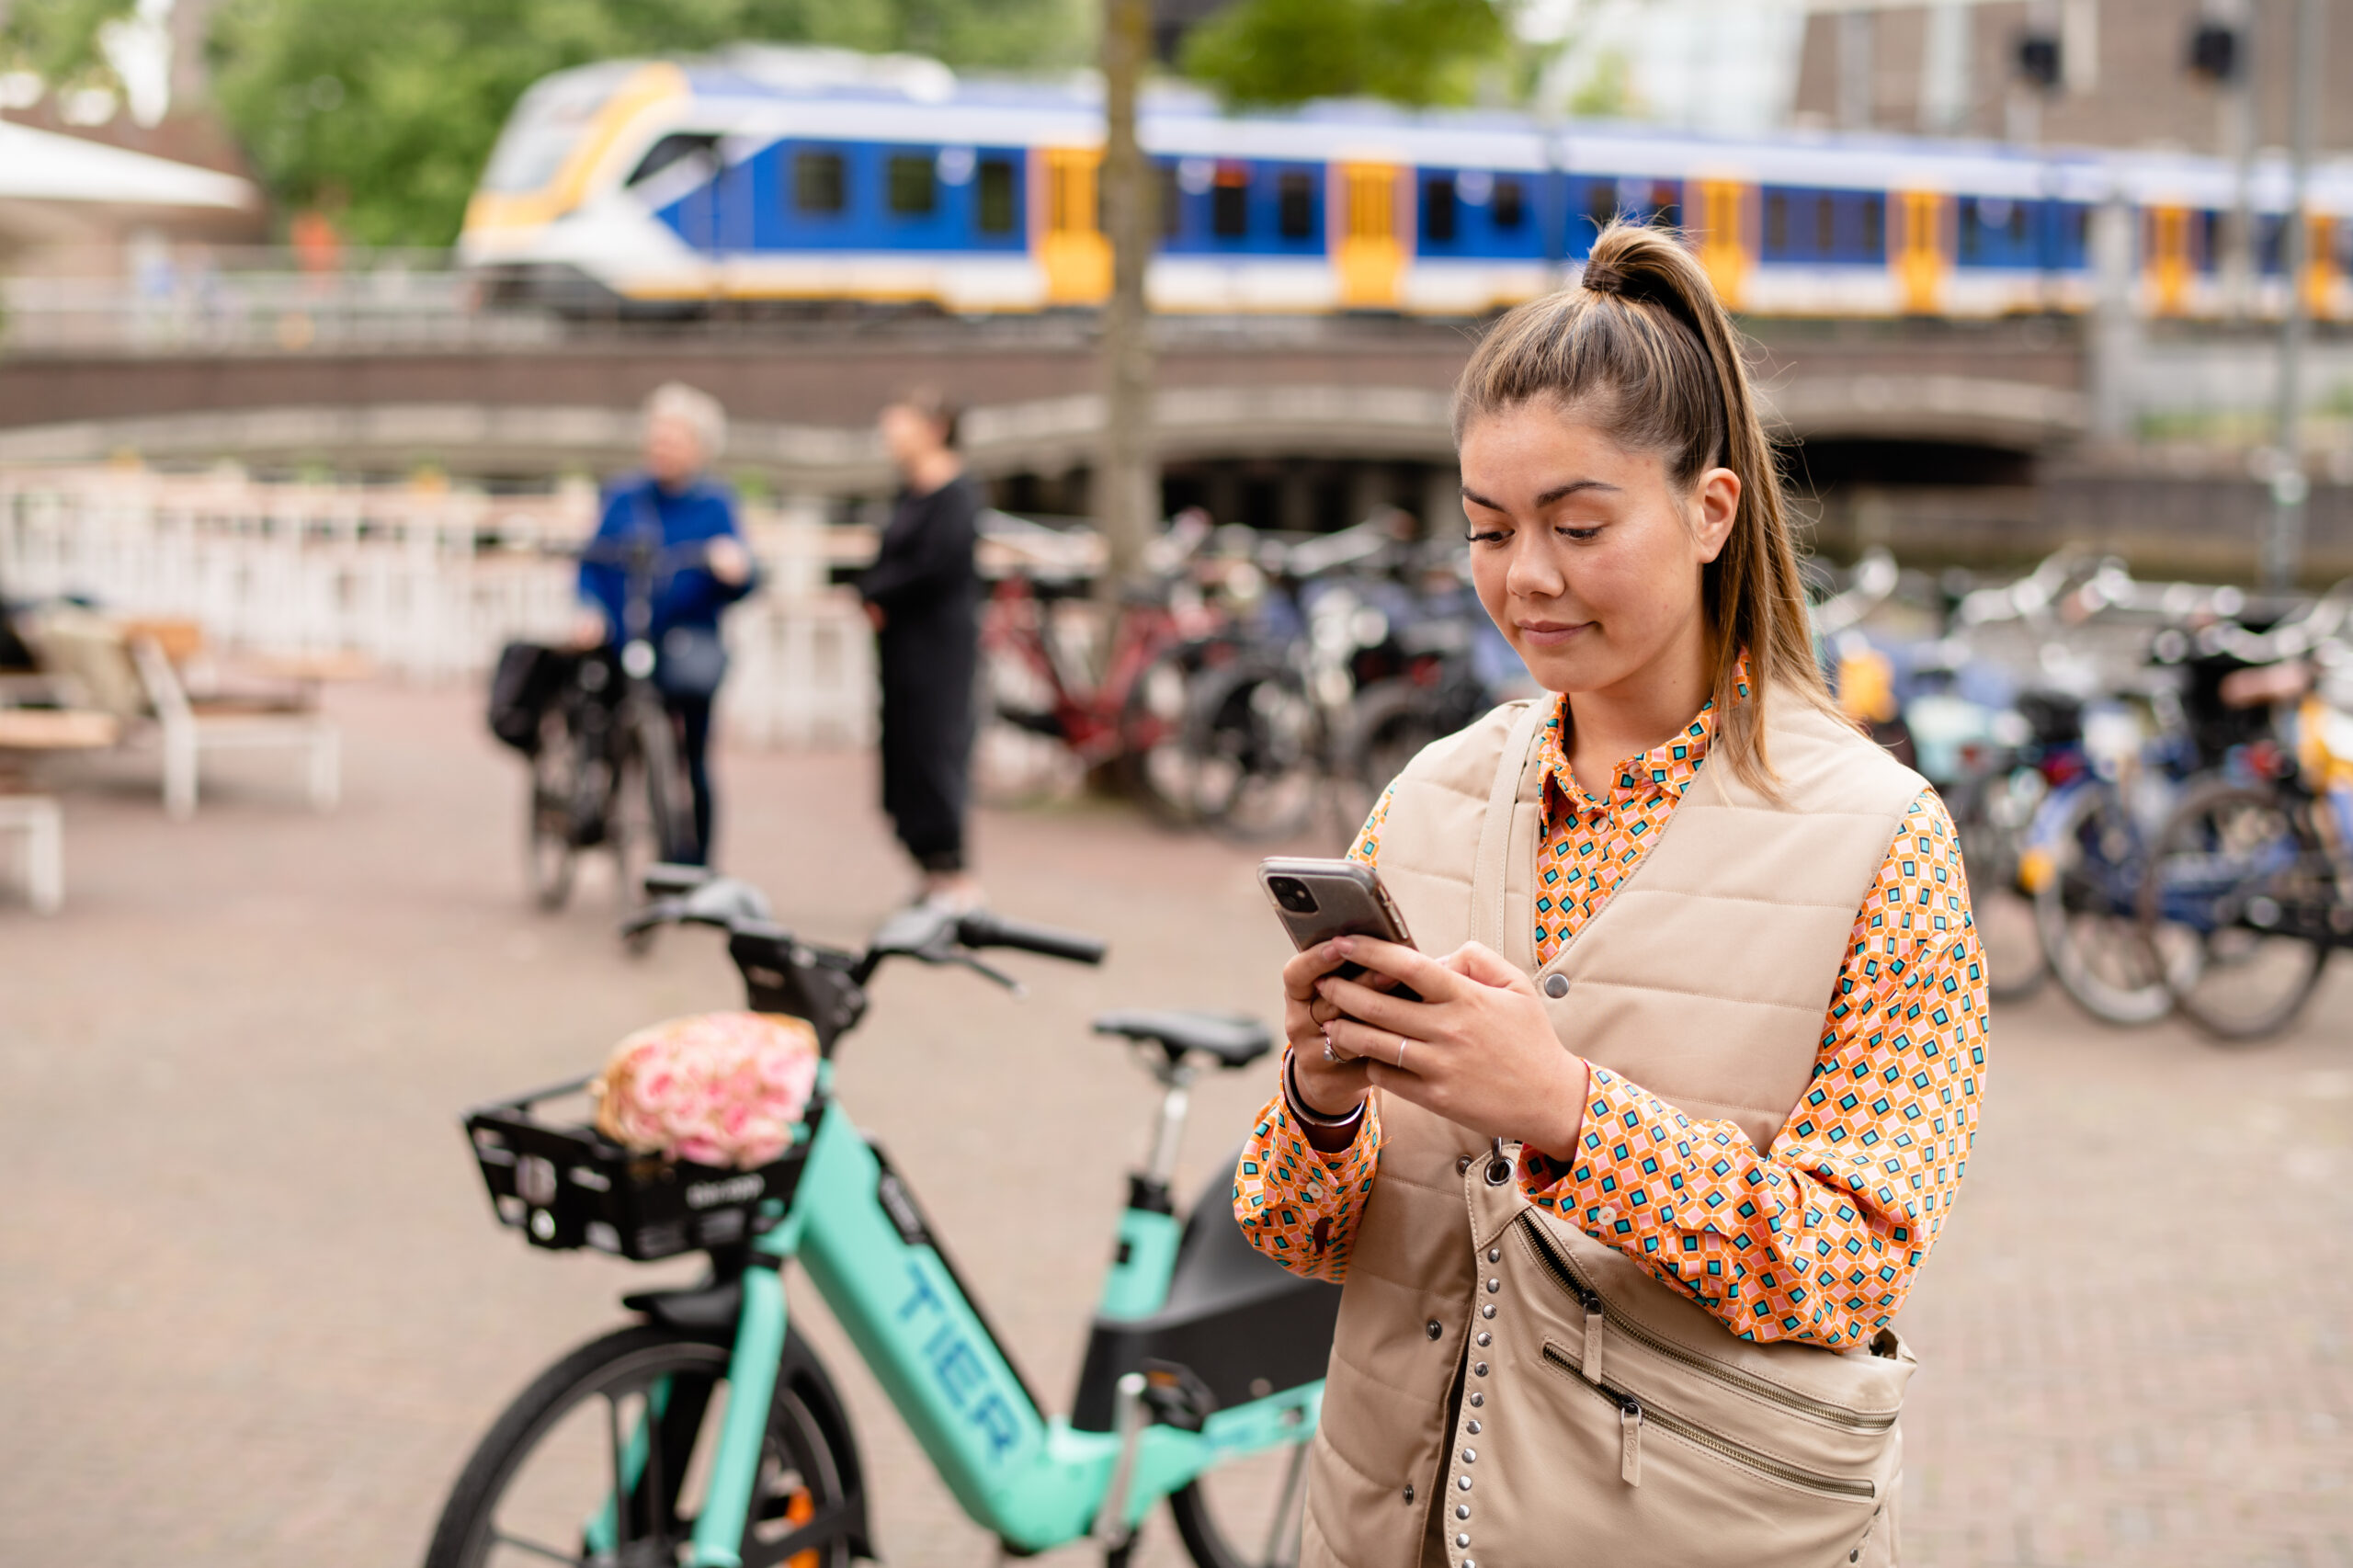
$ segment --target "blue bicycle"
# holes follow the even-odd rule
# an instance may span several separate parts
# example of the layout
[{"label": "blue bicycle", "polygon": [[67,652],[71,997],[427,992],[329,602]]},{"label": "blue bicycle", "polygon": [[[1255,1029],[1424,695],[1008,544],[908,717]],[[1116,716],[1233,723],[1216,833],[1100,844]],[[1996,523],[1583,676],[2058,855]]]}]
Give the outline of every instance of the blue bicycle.
[{"label": "blue bicycle", "polygon": [[873,1553],[867,1481],[846,1410],[826,1370],[789,1322],[782,1271],[801,1266],[965,1512],[1019,1555],[1092,1537],[1120,1564],[1148,1509],[1165,1497],[1189,1553],[1202,1568],[1253,1568],[1296,1562],[1308,1441],[1317,1422],[1338,1290],[1291,1277],[1251,1250],[1232,1216],[1226,1177],[1213,1180],[1180,1224],[1168,1188],[1198,1068],[1244,1068],[1272,1049],[1267,1030],[1251,1020],[1186,1012],[1122,1012],[1097,1019],[1096,1031],[1130,1041],[1162,1089],[1156,1135],[1147,1165],[1133,1175],[1070,1415],[1050,1416],[1016,1369],[905,1183],[830,1093],[832,1051],[866,1012],[868,982],[887,960],[959,966],[1014,985],[981,954],[1000,948],[1093,964],[1101,943],[990,916],[910,910],[890,918],[859,954],[807,944],[773,923],[766,899],[747,884],[662,867],[635,925],[691,924],[722,928],[755,1010],[807,1019],[826,1058],[794,1146],[768,1167],[741,1172],[634,1154],[547,1108],[585,1089],[585,1078],[483,1108],[466,1124],[498,1216],[540,1248],[591,1247],[637,1260],[706,1252],[710,1277],[698,1286],[625,1297],[638,1322],[582,1346],[534,1380],[496,1421],[460,1475],[426,1553],[426,1568],[559,1562],[584,1568],[835,1568]]}]

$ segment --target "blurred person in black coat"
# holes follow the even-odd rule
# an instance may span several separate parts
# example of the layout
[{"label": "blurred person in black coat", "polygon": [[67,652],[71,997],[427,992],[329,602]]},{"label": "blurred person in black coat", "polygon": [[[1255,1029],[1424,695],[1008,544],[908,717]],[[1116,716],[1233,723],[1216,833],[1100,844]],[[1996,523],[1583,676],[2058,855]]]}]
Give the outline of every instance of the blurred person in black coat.
[{"label": "blurred person in black coat", "polygon": [[974,560],[980,497],[955,449],[959,411],[938,392],[920,389],[896,399],[879,416],[882,438],[904,480],[874,564],[857,584],[877,636],[881,691],[881,757],[882,802],[900,839],[923,871],[922,899],[961,908],[978,907],[981,892],[968,867],[964,830],[973,735],[981,584]]}]

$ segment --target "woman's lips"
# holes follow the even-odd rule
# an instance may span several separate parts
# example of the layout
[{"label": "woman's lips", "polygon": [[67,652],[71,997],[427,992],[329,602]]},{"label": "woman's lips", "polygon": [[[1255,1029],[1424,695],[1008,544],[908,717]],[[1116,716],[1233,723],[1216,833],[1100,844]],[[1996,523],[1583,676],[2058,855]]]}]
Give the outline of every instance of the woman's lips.
[{"label": "woman's lips", "polygon": [[1534,647],[1552,648],[1563,646],[1589,630],[1592,623],[1566,623],[1548,621],[1525,621],[1517,624],[1523,642]]}]

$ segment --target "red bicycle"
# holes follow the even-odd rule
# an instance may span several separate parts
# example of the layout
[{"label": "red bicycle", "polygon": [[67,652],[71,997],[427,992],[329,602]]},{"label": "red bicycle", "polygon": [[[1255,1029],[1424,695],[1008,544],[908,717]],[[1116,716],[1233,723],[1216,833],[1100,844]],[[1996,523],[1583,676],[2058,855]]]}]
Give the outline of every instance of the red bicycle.
[{"label": "red bicycle", "polygon": [[1188,744],[1188,717],[1195,676],[1230,645],[1225,620],[1181,577],[1133,590],[1106,620],[1085,578],[1016,572],[998,580],[982,615],[974,780],[982,798],[995,804],[1029,803],[1073,788],[1088,774],[1109,767],[1154,815],[1172,824],[1189,825],[1199,819],[1196,756]]}]

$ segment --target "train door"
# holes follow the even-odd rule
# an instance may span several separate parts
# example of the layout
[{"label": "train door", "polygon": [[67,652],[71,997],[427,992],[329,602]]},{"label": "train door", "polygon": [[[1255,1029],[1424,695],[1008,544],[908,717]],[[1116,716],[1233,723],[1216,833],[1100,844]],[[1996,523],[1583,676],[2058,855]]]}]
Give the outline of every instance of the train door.
[{"label": "train door", "polygon": [[1924,315],[1942,312],[1944,287],[1951,262],[1949,199],[1936,191],[1909,190],[1892,192],[1895,223],[1889,256],[1898,287],[1900,306],[1904,313]]},{"label": "train door", "polygon": [[1097,176],[1102,155],[1100,148],[1046,148],[1039,155],[1044,200],[1038,204],[1037,256],[1045,275],[1049,305],[1097,304],[1108,296],[1111,280],[1111,258],[1108,239],[1100,230]]},{"label": "train door", "polygon": [[1699,225],[1699,256],[1725,307],[1735,312],[1744,307],[1745,285],[1754,258],[1753,225],[1748,219],[1752,187],[1736,181],[1715,179],[1696,180]]},{"label": "train door", "polygon": [[1351,163],[1338,165],[1337,243],[1335,248],[1341,304],[1345,309],[1393,310],[1399,303],[1404,250],[1398,234],[1400,170],[1392,165]]},{"label": "train door", "polygon": [[2193,252],[2192,213],[2186,206],[2150,206],[2144,221],[2144,270],[2153,314],[2176,317],[2186,312],[2197,261]]},{"label": "train door", "polygon": [[2335,315],[2337,253],[2339,222],[2322,215],[2307,215],[2306,244],[2305,304],[2310,316],[2325,321]]}]

